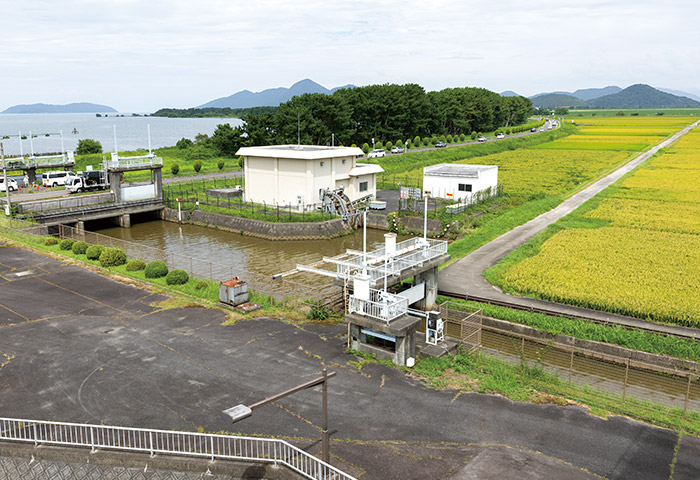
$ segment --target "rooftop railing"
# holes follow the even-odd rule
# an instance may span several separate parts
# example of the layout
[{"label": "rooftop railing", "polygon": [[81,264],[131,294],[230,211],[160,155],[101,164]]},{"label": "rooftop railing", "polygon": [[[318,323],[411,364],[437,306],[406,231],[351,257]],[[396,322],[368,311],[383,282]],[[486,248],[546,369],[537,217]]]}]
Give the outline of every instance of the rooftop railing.
[{"label": "rooftop railing", "polygon": [[276,439],[145,429],[112,426],[53,422],[22,419],[0,418],[0,440],[14,441],[32,443],[36,446],[43,444],[57,445],[73,447],[89,447],[93,452],[98,449],[128,451],[147,453],[151,455],[160,454],[209,458],[213,461],[217,459],[263,462],[286,466],[308,479],[321,480],[357,480],[351,476],[296,447],[282,440]]},{"label": "rooftop railing", "polygon": [[360,299],[353,295],[349,296],[349,303],[348,308],[350,313],[356,313],[389,323],[393,320],[407,313],[408,309],[408,299],[405,297],[374,289],[370,289],[370,297],[368,300]]},{"label": "rooftop railing", "polygon": [[112,155],[110,160],[105,159],[104,164],[105,168],[128,168],[142,166],[163,165],[163,159],[153,154],[138,156],[123,157],[113,154]]}]

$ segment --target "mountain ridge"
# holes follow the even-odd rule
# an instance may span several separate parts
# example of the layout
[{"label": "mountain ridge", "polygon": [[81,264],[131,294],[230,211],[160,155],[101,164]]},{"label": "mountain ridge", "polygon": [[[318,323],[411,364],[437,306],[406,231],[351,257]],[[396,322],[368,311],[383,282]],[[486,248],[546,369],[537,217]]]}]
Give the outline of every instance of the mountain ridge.
[{"label": "mountain ridge", "polygon": [[28,114],[51,113],[117,113],[118,111],[112,107],[103,105],[86,102],[77,102],[60,105],[39,103],[31,104],[21,104],[10,107],[1,112],[0,114]]},{"label": "mountain ridge", "polygon": [[355,86],[350,84],[329,89],[307,78],[297,82],[288,88],[282,87],[272,88],[253,93],[249,90],[242,90],[226,97],[221,97],[200,105],[194,108],[248,108],[262,106],[278,106],[294,97],[309,93],[320,93],[329,95],[340,89],[347,88],[354,88]]},{"label": "mountain ridge", "polygon": [[[604,108],[689,108],[700,107],[700,102],[685,96],[680,96],[665,92],[645,84],[635,84],[614,93],[594,97],[587,100],[582,99],[571,93],[558,93],[540,94],[531,98],[534,107],[552,109],[559,107]],[[601,92],[608,91],[614,91],[620,87],[611,86],[597,89],[584,89],[573,92],[583,96],[597,95]]]}]

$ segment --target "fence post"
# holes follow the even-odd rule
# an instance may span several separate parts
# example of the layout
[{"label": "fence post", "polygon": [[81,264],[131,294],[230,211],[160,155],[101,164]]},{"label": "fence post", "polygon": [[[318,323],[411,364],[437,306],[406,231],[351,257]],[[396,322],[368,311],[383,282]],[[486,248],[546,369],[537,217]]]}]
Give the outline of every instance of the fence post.
[{"label": "fence post", "polygon": [[520,371],[521,375],[522,375],[524,360],[524,347],[525,341],[524,337],[521,337],[521,345],[520,364]]},{"label": "fence post", "polygon": [[571,387],[572,378],[572,374],[574,357],[574,349],[572,346],[571,351],[570,362],[569,371],[568,386]]},{"label": "fence post", "polygon": [[625,401],[626,395],[626,390],[628,382],[629,365],[630,361],[628,357],[626,360],[625,376],[623,390],[623,395],[622,400]]},{"label": "fence post", "polygon": [[688,374],[688,381],[685,400],[684,405],[683,419],[685,420],[686,419],[686,415],[689,398],[690,394],[691,386],[691,376],[692,375]]},{"label": "fence post", "polygon": [[94,443],[94,427],[90,427],[90,435],[91,447],[91,451],[94,453],[96,451]]},{"label": "fence post", "polygon": [[[34,438],[35,442],[34,443],[35,447],[38,446],[38,439],[37,428],[36,423],[33,424]],[[687,400],[686,403],[687,405]]]},{"label": "fence post", "polygon": [[153,432],[151,431],[149,431],[149,442],[150,456],[153,457],[154,457],[153,442],[153,437],[152,439]]}]

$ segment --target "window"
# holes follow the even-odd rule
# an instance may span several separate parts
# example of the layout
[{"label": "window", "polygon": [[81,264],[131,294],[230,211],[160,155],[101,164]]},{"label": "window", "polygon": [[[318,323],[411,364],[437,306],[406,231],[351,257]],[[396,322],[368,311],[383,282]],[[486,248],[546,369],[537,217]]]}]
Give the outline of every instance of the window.
[{"label": "window", "polygon": [[472,185],[470,184],[460,184],[462,183],[458,184],[458,190],[464,192],[471,192],[472,190]]},{"label": "window", "polygon": [[359,185],[359,191],[362,192],[366,192],[368,189],[368,182],[366,181],[364,182],[360,182]]}]

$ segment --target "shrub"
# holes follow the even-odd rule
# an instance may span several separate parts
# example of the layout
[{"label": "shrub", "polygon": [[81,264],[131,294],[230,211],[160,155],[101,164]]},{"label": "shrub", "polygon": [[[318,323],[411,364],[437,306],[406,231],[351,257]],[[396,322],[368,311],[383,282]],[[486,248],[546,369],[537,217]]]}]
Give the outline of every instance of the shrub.
[{"label": "shrub", "polygon": [[120,249],[116,248],[108,248],[103,251],[99,257],[99,262],[102,267],[110,267],[122,265],[127,262],[127,257],[124,251]]},{"label": "shrub", "polygon": [[419,136],[415,136],[412,143],[417,146],[419,146],[421,143],[421,137]]},{"label": "shrub", "polygon": [[242,156],[240,156],[238,162],[239,167],[242,168],[244,167],[244,157]]},{"label": "shrub", "polygon": [[476,140],[477,136],[477,132],[473,131],[472,130],[470,137],[471,135],[471,140]]},{"label": "shrub", "polygon": [[187,283],[189,280],[189,276],[187,272],[180,269],[176,269],[169,272],[166,276],[166,283],[169,285],[181,285]]},{"label": "shrub", "polygon": [[376,142],[376,143],[374,148],[377,149],[382,149],[383,147],[383,145],[381,141],[380,141]]},{"label": "shrub", "polygon": [[446,143],[451,143],[449,144],[453,143],[453,139],[452,135],[448,134],[445,139]]},{"label": "shrub", "polygon": [[56,245],[58,242],[58,240],[54,237],[48,237],[44,239],[44,244],[48,246],[52,245]]},{"label": "shrub", "polygon": [[71,250],[74,243],[74,240],[70,239],[65,239],[60,242],[59,247],[62,250]]},{"label": "shrub", "polygon": [[384,148],[388,151],[392,151],[391,150],[393,146],[393,143],[391,141],[387,141]]},{"label": "shrub", "polygon": [[513,132],[512,128],[508,128],[506,131],[507,136],[508,135],[511,135]]},{"label": "shrub", "polygon": [[329,309],[319,301],[320,302],[312,302],[310,310],[308,314],[307,313],[307,318],[311,320],[323,321],[330,317],[331,313]]},{"label": "shrub", "polygon": [[88,245],[86,242],[82,241],[77,241],[79,242],[75,242],[72,246],[72,250],[74,254],[79,255],[84,255],[87,249],[88,249]]},{"label": "shrub", "polygon": [[370,148],[367,142],[365,142],[362,146],[362,150],[365,154],[369,153],[370,149]]},{"label": "shrub", "polygon": [[79,140],[75,153],[77,155],[98,154],[102,153],[102,147],[100,142],[95,140],[86,138]]},{"label": "shrub", "polygon": [[195,172],[199,173],[202,167],[202,163],[201,160],[197,159],[199,160],[195,160],[193,164],[193,169],[194,167]]},{"label": "shrub", "polygon": [[91,245],[86,251],[86,257],[91,260],[98,260],[105,248],[105,247],[101,245]]},{"label": "shrub", "polygon": [[176,162],[171,165],[171,173],[174,175],[178,174],[179,170],[179,166]]},{"label": "shrub", "polygon": [[183,137],[183,138],[177,141],[176,146],[179,149],[186,149],[193,146],[194,145],[193,141],[187,138]]},{"label": "shrub", "polygon": [[423,146],[428,146],[430,143],[430,138],[428,137],[424,137],[422,140]]},{"label": "shrub", "polygon": [[217,166],[219,170],[222,170],[224,168],[225,164],[223,158],[219,158],[217,162]]},{"label": "shrub", "polygon": [[139,271],[144,269],[146,265],[142,260],[132,260],[127,264],[126,269],[128,271]]},{"label": "shrub", "polygon": [[434,145],[438,142],[438,138],[436,136],[432,136],[430,140],[430,142],[433,146]]},{"label": "shrub", "polygon": [[168,273],[168,267],[163,261],[155,260],[148,263],[145,268],[145,278],[160,278],[166,276]]},{"label": "shrub", "polygon": [[466,135],[463,133],[461,133],[459,137],[460,141],[460,142],[464,142],[466,139]]},{"label": "shrub", "polygon": [[201,280],[203,281],[199,281],[195,286],[196,291],[197,290],[201,290],[208,287],[208,282]]}]

